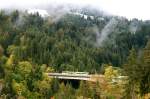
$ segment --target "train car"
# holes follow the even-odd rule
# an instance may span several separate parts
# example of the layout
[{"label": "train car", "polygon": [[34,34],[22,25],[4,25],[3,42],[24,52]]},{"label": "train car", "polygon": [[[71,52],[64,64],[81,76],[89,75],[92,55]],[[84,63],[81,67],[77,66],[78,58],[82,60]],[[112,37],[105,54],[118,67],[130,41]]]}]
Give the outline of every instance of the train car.
[{"label": "train car", "polygon": [[89,75],[89,73],[87,72],[73,72],[67,71],[63,71],[62,74],[67,75]]}]

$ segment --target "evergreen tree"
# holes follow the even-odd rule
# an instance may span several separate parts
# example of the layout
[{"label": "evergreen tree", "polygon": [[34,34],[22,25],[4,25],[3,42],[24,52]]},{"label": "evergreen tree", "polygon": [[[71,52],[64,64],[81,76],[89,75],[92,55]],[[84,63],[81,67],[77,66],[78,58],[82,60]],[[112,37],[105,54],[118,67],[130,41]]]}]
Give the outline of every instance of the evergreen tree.
[{"label": "evergreen tree", "polygon": [[141,61],[142,59],[142,61],[139,66],[140,67],[139,70],[139,75],[138,73],[139,77],[138,77],[140,84],[140,91],[141,95],[143,95],[150,92],[150,40],[149,40],[146,46],[143,51],[143,55]]},{"label": "evergreen tree", "polygon": [[132,49],[130,52],[130,54],[128,58],[127,64],[124,65],[125,75],[127,75],[129,79],[126,89],[126,96],[125,94],[126,98],[128,98],[135,99],[136,97],[136,95],[135,90],[136,92],[136,87],[138,84],[138,80],[137,71],[139,67],[138,68],[137,59],[137,55],[135,49]]}]

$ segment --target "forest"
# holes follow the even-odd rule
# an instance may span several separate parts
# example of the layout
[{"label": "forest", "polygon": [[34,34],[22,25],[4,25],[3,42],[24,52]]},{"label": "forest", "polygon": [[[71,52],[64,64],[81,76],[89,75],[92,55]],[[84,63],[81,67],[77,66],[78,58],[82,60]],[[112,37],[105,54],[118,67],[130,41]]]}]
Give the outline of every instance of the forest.
[{"label": "forest", "polygon": [[[135,19],[129,20],[123,17],[107,15],[104,15],[96,11],[84,10],[80,12],[83,16],[73,13],[77,10],[73,10],[71,13],[67,13],[57,20],[54,20],[53,17],[43,17],[38,13],[30,14],[25,11],[16,10],[9,12],[2,10],[0,12],[0,99],[149,99],[150,97],[150,20],[144,20],[146,21]],[[74,87],[71,81],[64,82],[58,79],[49,78],[45,73],[56,72],[60,73],[64,71],[87,72],[91,74],[100,74],[105,75],[106,82],[102,84],[96,83],[95,85],[85,81],[79,81],[78,89]],[[129,78],[120,82],[110,83],[113,77],[118,77],[121,76],[126,76]],[[125,85],[121,82],[126,82]],[[86,17],[83,15],[86,14]]]}]

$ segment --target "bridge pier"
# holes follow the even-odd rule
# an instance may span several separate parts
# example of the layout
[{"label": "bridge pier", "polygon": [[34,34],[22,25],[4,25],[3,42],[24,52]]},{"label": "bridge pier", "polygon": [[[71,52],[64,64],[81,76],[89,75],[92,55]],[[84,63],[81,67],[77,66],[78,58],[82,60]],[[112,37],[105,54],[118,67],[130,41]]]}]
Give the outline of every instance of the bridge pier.
[{"label": "bridge pier", "polygon": [[74,89],[78,89],[80,86],[80,80],[75,80],[63,79],[59,79],[60,84],[61,83],[64,83],[65,85],[70,84]]}]

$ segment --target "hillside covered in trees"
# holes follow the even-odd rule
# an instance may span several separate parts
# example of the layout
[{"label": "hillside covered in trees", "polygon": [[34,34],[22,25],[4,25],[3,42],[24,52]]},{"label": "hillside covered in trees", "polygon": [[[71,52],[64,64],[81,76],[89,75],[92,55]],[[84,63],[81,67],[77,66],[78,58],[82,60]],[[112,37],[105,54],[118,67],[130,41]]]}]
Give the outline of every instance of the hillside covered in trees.
[{"label": "hillside covered in trees", "polygon": [[[73,10],[69,13],[67,13],[57,20],[50,16],[41,17],[39,13],[30,14],[25,11],[14,11],[10,12],[4,11],[0,11],[0,94],[2,99],[49,99],[50,97],[54,97],[54,99],[85,99],[89,98],[94,99],[101,99],[101,95],[96,94],[97,90],[99,90],[100,94],[102,89],[97,85],[98,89],[90,89],[88,83],[84,82],[80,82],[79,88],[73,88],[70,83],[65,84],[56,79],[50,79],[43,73],[48,72],[76,71],[84,72],[88,72],[91,74],[102,74],[106,75],[110,73],[111,75],[112,69],[108,66],[112,66],[119,71],[118,75],[128,76],[127,84],[123,88],[119,86],[120,90],[125,90],[121,95],[121,99],[137,99],[140,97],[148,97],[148,94],[150,94],[150,21],[144,21],[136,19],[129,20],[123,17],[114,16],[102,14],[101,12],[86,10],[88,9],[84,10],[80,12]],[[108,90],[105,94],[106,99],[116,99],[112,89],[112,91]],[[117,86],[114,87],[118,88]]]}]

